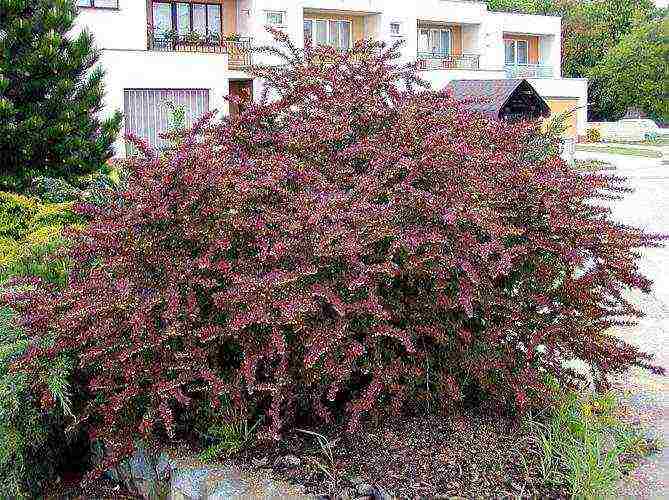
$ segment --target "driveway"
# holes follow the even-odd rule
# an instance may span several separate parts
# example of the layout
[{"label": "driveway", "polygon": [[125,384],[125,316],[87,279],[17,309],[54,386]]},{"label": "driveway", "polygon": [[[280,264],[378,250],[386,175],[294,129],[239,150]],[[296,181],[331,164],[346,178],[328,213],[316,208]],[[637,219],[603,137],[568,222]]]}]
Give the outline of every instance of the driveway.
[{"label": "driveway", "polygon": [[[620,385],[627,395],[632,419],[639,422],[648,429],[650,434],[664,442],[664,449],[641,466],[621,487],[620,498],[669,498],[669,382],[668,377],[653,376],[639,370],[635,370],[620,381]],[[614,217],[624,223],[641,227],[652,233],[669,233],[669,165],[662,164],[660,160],[586,152],[577,152],[577,159],[593,158],[607,161],[616,166],[615,174],[627,177],[635,192],[612,204]],[[628,341],[655,355],[655,362],[669,370],[669,244],[667,248],[644,250],[640,264],[641,270],[656,283],[652,292],[648,297],[636,292],[630,296],[647,314],[637,327],[624,330],[620,334]]]}]

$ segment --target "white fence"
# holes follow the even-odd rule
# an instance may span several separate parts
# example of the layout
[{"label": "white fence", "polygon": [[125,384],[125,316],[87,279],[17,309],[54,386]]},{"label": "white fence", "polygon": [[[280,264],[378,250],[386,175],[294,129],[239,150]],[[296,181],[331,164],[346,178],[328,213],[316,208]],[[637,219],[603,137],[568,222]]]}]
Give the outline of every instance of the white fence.
[{"label": "white fence", "polygon": [[648,133],[654,133],[661,134],[662,132],[652,120],[638,119],[640,120],[621,120],[617,122],[588,122],[587,129],[595,128],[599,130],[603,141],[623,141],[636,142],[645,140]]}]

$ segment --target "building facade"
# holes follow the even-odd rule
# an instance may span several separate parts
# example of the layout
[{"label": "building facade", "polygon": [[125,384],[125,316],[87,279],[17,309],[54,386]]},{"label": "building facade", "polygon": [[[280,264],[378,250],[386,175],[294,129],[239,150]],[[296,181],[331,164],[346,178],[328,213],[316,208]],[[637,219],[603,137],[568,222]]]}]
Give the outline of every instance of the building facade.
[{"label": "building facade", "polygon": [[[159,134],[170,127],[170,102],[184,107],[188,124],[206,111],[231,112],[224,96],[247,90],[258,94],[262,82],[252,81],[244,70],[250,62],[249,46],[272,43],[265,26],[272,25],[287,32],[299,47],[308,36],[316,43],[348,48],[357,40],[368,38],[390,42],[403,40],[402,57],[405,62],[417,62],[422,77],[436,88],[443,88],[452,80],[526,78],[544,98],[553,112],[577,108],[567,134],[573,137],[585,135],[587,119],[587,81],[583,79],[564,79],[561,75],[561,18],[555,17],[489,12],[484,2],[445,0],[206,0],[180,1],[157,0],[77,0],[80,10],[77,28],[91,31],[103,53],[101,61],[107,72],[105,106],[108,112],[119,108],[125,115],[125,132],[141,136],[156,144],[160,143]],[[124,140],[120,137],[116,148],[119,156],[125,153]]]}]

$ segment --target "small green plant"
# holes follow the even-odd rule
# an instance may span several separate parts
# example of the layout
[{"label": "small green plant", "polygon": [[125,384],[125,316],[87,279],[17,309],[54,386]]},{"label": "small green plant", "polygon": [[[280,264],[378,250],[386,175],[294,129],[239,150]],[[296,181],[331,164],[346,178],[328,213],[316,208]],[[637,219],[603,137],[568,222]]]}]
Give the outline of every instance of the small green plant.
[{"label": "small green plant", "polygon": [[186,108],[183,104],[179,104],[175,102],[166,100],[163,104],[169,111],[169,130],[165,133],[161,134],[161,139],[167,142],[162,149],[165,152],[175,151],[182,146],[187,135],[186,131],[187,125],[186,112]]},{"label": "small green plant", "polygon": [[559,404],[543,419],[530,421],[531,433],[541,450],[540,467],[546,481],[554,484],[567,485],[575,498],[598,498],[614,494],[617,483],[623,475],[632,469],[636,458],[650,453],[652,447],[641,435],[638,430],[623,422],[617,414],[619,403],[615,393],[587,396],[571,391],[559,394]]},{"label": "small green plant", "polygon": [[201,44],[204,40],[203,36],[199,33],[194,31],[191,31],[184,36],[184,41],[189,44]]},{"label": "small green plant", "polygon": [[588,128],[586,134],[587,141],[590,143],[597,143],[602,141],[602,135],[600,130],[596,128]]},{"label": "small green plant", "polygon": [[319,451],[323,458],[323,461],[317,460],[313,460],[313,461],[317,468],[327,476],[333,484],[337,483],[335,460],[334,453],[334,447],[338,440],[336,439],[330,441],[323,435],[319,433],[307,430],[299,429],[295,429],[299,432],[315,437],[319,447]]},{"label": "small green plant", "polygon": [[206,462],[213,461],[222,456],[228,456],[240,452],[252,439],[257,427],[263,419],[259,419],[250,427],[249,422],[245,415],[238,411],[228,408],[223,418],[221,423],[215,424],[209,427],[206,434],[203,437],[211,444],[199,454],[200,459]]},{"label": "small green plant", "polygon": [[660,136],[658,133],[654,132],[649,132],[647,133],[646,133],[644,138],[645,142],[653,144],[655,143],[659,143],[660,141]]}]

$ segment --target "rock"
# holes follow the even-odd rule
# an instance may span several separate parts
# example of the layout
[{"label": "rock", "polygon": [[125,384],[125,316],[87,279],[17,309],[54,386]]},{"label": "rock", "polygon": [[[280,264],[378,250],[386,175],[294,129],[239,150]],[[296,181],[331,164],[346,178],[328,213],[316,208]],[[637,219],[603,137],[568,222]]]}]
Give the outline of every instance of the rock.
[{"label": "rock", "polygon": [[375,487],[366,483],[362,482],[356,485],[356,491],[359,496],[372,497],[376,498],[378,491]]},{"label": "rock", "polygon": [[171,500],[185,500],[206,498],[207,481],[210,472],[207,467],[198,467],[194,468],[178,468],[173,471],[171,481]]},{"label": "rock", "polygon": [[287,455],[277,458],[274,465],[281,468],[293,468],[301,466],[301,460],[297,456],[293,455]]},{"label": "rock", "polygon": [[229,478],[227,479],[217,481],[210,484],[207,489],[205,498],[209,500],[227,500],[233,498],[238,498],[246,495],[249,488],[248,484],[240,478]]},{"label": "rock", "polygon": [[268,457],[263,457],[261,458],[253,459],[253,463],[254,467],[260,468],[264,468],[265,467],[269,464],[269,460]]},{"label": "rock", "polygon": [[[140,494],[147,498],[153,498],[161,492],[169,489],[169,479],[171,474],[172,464],[169,458],[166,454],[138,444],[134,454],[114,469],[108,470],[105,475],[113,481],[122,483],[132,491],[134,485]],[[93,449],[94,464],[101,460],[102,453],[100,449]]]},{"label": "rock", "polygon": [[339,493],[338,497],[342,499],[340,500],[357,500],[358,495],[355,488],[343,488]]}]

